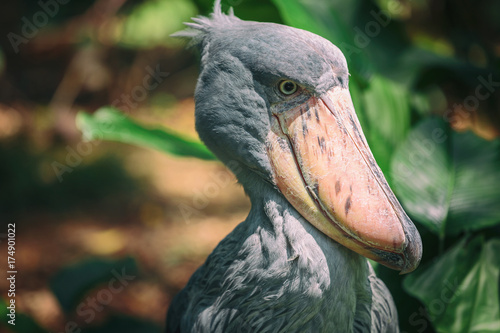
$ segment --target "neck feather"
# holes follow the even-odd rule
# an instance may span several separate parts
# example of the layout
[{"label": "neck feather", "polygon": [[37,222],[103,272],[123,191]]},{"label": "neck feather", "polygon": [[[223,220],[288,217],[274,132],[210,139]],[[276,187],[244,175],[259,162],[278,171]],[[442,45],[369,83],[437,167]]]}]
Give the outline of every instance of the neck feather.
[{"label": "neck feather", "polygon": [[252,208],[248,217],[220,243],[204,264],[195,274],[179,297],[184,300],[189,299],[189,307],[184,310],[184,323],[195,331],[203,330],[237,332],[244,326],[251,331],[316,332],[352,332],[355,325],[370,325],[371,288],[368,278],[369,271],[366,259],[328,238],[303,219],[300,215],[273,186],[262,181],[246,189],[252,199]]},{"label": "neck feather", "polygon": [[[246,237],[239,253],[244,263],[246,272],[241,271],[235,275],[246,274],[245,279],[254,281],[261,294],[268,295],[271,301],[276,303],[276,307],[282,307],[279,303],[286,302],[289,311],[293,312],[293,317],[310,315],[320,321],[329,318],[332,330],[341,327],[352,327],[359,304],[365,304],[371,301],[368,280],[369,269],[366,259],[332,240],[315,228],[297,212],[279,192],[266,183],[251,189],[252,209],[244,224]],[[315,323],[311,322],[309,327],[314,327]]]}]

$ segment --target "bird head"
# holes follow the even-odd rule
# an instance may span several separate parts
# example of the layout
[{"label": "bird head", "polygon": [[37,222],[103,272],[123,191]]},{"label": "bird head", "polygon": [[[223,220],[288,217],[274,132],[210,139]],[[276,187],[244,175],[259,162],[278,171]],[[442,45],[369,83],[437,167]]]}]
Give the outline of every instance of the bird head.
[{"label": "bird head", "polygon": [[188,38],[201,50],[201,70],[195,94],[196,110],[196,127],[200,137],[213,152],[236,173],[239,180],[248,192],[260,181],[272,184],[304,218],[329,237],[358,253],[402,273],[411,272],[418,266],[422,252],[420,235],[389,187],[369,148],[356,115],[348,88],[349,75],[346,61],[341,51],[326,39],[306,31],[276,24],[244,21],[237,18],[230,12],[228,16],[222,13],[218,2],[212,16],[194,18],[194,23],[186,23],[190,28],[175,35]]}]

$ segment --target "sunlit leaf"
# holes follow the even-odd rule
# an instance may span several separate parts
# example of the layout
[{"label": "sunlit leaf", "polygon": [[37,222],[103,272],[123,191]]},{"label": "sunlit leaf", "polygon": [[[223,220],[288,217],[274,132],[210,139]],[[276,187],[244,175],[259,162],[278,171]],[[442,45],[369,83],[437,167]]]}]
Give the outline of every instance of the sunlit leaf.
[{"label": "sunlit leaf", "polygon": [[111,107],[103,107],[92,115],[88,114],[84,112],[80,112],[77,117],[77,126],[82,131],[84,140],[105,140],[122,142],[150,148],[162,151],[173,155],[187,157],[196,157],[201,159],[210,160],[216,159],[212,153],[200,142],[185,137],[179,134],[165,128],[148,129],[140,125],[119,111]]},{"label": "sunlit leaf", "polygon": [[451,57],[454,53],[454,49],[451,43],[445,39],[439,39],[434,36],[421,33],[413,35],[414,44],[418,47],[424,50],[428,50],[433,53],[439,56],[447,57]]},{"label": "sunlit leaf", "polygon": [[471,133],[453,133],[442,119],[432,118],[419,124],[410,134],[405,142],[399,147],[394,156],[391,167],[392,182],[397,194],[408,213],[435,233],[444,236],[445,233],[454,235],[466,230],[476,230],[495,225],[500,223],[500,145],[500,140],[486,141]]},{"label": "sunlit leaf", "polygon": [[404,282],[404,287],[409,293],[418,298],[425,304],[431,321],[438,332],[500,332],[500,321],[499,288],[498,290],[500,263],[500,240],[496,239],[485,242],[481,235],[470,242],[463,240],[450,249],[431,264],[419,269],[407,277]]},{"label": "sunlit leaf", "polygon": [[78,263],[64,268],[57,272],[50,282],[51,289],[61,305],[62,309],[67,313],[73,311],[79,304],[82,300],[82,297],[93,288],[101,284],[105,284],[103,288],[109,288],[110,281],[115,281],[114,288],[125,286],[137,277],[138,271],[134,258],[125,258],[121,260],[115,260],[93,259]]},{"label": "sunlit leaf", "polygon": [[165,45],[170,46],[183,44],[179,41],[168,36],[175,32],[184,29],[183,22],[189,21],[191,17],[196,16],[197,12],[196,5],[190,0],[169,0],[167,1],[153,0],[143,2],[134,8],[130,14],[126,16],[121,25],[117,27],[119,38],[119,43],[125,46],[139,48],[151,48],[160,45]]}]

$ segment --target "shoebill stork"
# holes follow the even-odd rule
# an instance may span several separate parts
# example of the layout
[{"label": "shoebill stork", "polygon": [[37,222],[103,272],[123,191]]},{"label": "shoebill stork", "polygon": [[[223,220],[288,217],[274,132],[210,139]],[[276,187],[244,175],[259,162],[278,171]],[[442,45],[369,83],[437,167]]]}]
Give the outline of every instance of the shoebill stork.
[{"label": "shoebill stork", "polygon": [[195,93],[196,127],[201,139],[236,175],[251,200],[250,214],[215,249],[172,302],[167,317],[167,332],[398,332],[397,312],[388,289],[376,276],[366,257],[403,273],[414,271],[420,261],[422,248],[419,234],[390,189],[369,148],[355,113],[348,88],[349,74],[345,58],[339,49],[328,41],[309,32],[277,24],[242,21],[231,13],[223,15],[218,1],[210,17],[194,18],[188,29],[176,34],[190,39],[201,50],[201,70]]}]

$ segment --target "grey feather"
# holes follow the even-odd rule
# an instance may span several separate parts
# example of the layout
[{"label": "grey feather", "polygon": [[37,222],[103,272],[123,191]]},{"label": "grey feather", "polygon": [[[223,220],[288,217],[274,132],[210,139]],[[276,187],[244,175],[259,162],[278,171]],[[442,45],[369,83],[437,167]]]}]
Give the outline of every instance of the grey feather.
[{"label": "grey feather", "polygon": [[397,315],[391,296],[381,281],[377,279],[366,259],[332,240],[319,231],[301,216],[283,196],[274,184],[269,160],[266,153],[265,138],[270,129],[270,106],[276,97],[273,88],[282,78],[290,78],[317,94],[321,94],[335,85],[348,86],[348,72],[345,58],[337,47],[320,37],[305,31],[275,24],[243,21],[232,15],[224,15],[217,0],[214,12],[210,17],[198,17],[188,24],[189,29],[175,35],[192,39],[191,44],[199,47],[202,54],[200,75],[195,93],[196,109],[196,127],[202,140],[237,176],[252,201],[250,215],[216,247],[203,266],[198,269],[183,290],[174,299],[167,315],[167,332],[397,332]]}]

